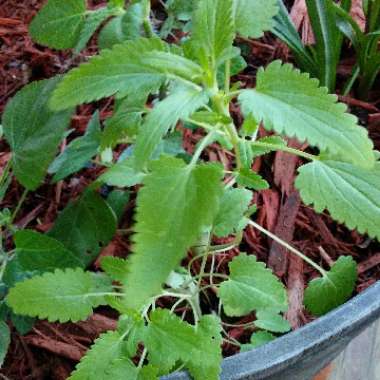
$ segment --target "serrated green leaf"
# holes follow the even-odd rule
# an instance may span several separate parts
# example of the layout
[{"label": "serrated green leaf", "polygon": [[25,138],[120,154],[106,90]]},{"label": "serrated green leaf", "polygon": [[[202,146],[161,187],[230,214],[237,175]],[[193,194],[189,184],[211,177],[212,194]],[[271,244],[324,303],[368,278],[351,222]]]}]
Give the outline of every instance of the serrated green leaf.
[{"label": "serrated green leaf", "polygon": [[48,80],[34,82],[26,86],[20,91],[16,95],[8,104],[3,115],[3,124],[5,136],[11,148],[12,154],[12,165],[14,173],[19,182],[29,190],[33,191],[41,184],[47,171],[49,165],[54,158],[60,141],[63,137],[64,131],[69,125],[72,110],[68,110],[59,112],[53,112],[48,108],[48,103],[56,85],[60,82],[60,77]]},{"label": "serrated green leaf", "polygon": [[86,18],[84,24],[82,28],[77,42],[75,46],[75,52],[78,53],[85,48],[87,44],[93,35],[102,23],[104,21],[113,14],[113,10],[108,8],[101,8],[86,14]]},{"label": "serrated green leaf", "polygon": [[103,277],[89,272],[85,272],[78,267],[77,269],[57,270],[53,273],[46,273],[18,283],[12,288],[11,288],[7,297],[7,302],[16,314],[25,315],[42,319],[47,319],[51,322],[56,321],[62,322],[84,320],[93,313],[93,308],[106,304],[104,293],[108,293],[112,291],[111,281],[107,280]]},{"label": "serrated green leaf", "polygon": [[54,174],[53,182],[57,182],[74,173],[80,170],[97,154],[100,143],[101,129],[98,110],[92,117],[87,127],[85,135],[72,141],[67,147],[52,163],[49,168],[49,173]]},{"label": "serrated green leaf", "polygon": [[365,169],[357,167],[347,163],[332,161],[316,161],[303,166],[299,170],[299,175],[296,181],[296,186],[300,191],[302,200],[307,204],[312,204],[314,208],[317,212],[321,212],[327,209],[335,220],[346,225],[350,229],[356,229],[361,233],[367,233],[372,237],[380,238],[380,162],[376,163],[373,169]]},{"label": "serrated green leaf", "polygon": [[130,187],[142,183],[145,174],[135,170],[133,161],[128,159],[115,164],[104,173],[98,178],[98,182],[104,182],[110,186],[114,186],[122,188],[125,187]]},{"label": "serrated green leaf", "polygon": [[187,166],[179,159],[165,157],[152,163],[152,171],[144,180],[144,186],[139,192],[137,200],[137,209],[134,239],[135,243],[134,252],[130,259],[130,270],[125,282],[125,301],[128,306],[134,309],[140,308],[153,296],[159,293],[162,285],[184,256],[188,248],[196,243],[204,226],[210,226],[218,209],[222,189],[220,182],[222,175],[221,167],[212,164],[196,166]]},{"label": "serrated green leaf", "polygon": [[128,263],[127,260],[118,257],[106,256],[101,259],[101,267],[106,274],[115,281],[124,281],[127,274],[128,267]]},{"label": "serrated green leaf", "polygon": [[193,29],[192,38],[193,50],[204,68],[211,70],[216,70],[216,63],[225,53],[225,51],[231,48],[235,34],[233,11],[233,0],[204,0],[198,2],[193,17]]},{"label": "serrated green leaf", "polygon": [[156,147],[168,131],[175,126],[180,119],[189,117],[190,115],[208,102],[208,95],[203,91],[198,90],[191,87],[179,86],[166,98],[155,106],[153,110],[149,113],[141,127],[137,136],[134,152],[134,162],[137,170],[143,169],[153,153]]},{"label": "serrated green leaf", "polygon": [[218,237],[224,237],[238,231],[242,220],[249,207],[252,197],[252,193],[248,190],[235,188],[237,189],[229,189],[225,190],[220,202],[220,207],[214,222],[213,232]]},{"label": "serrated green leaf", "polygon": [[96,192],[88,191],[80,197],[80,199],[69,204],[59,215],[53,227],[48,233],[48,235],[58,240],[64,244],[66,248],[76,253],[83,266],[87,266],[99,253],[102,248],[106,246],[113,237],[116,231],[116,217],[109,205]]},{"label": "serrated green leaf", "polygon": [[265,267],[265,264],[257,261],[255,256],[248,256],[245,254],[240,254],[229,264],[230,272],[230,279],[222,283],[219,292],[219,296],[223,304],[225,312],[228,316],[244,316],[253,311],[269,309],[278,312],[286,311],[288,306],[287,301],[287,295],[284,286],[274,274],[270,270]]},{"label": "serrated green leaf", "polygon": [[99,55],[92,58],[86,63],[70,71],[65,77],[54,93],[51,103],[53,109],[64,109],[72,106],[97,100],[120,92],[124,95],[134,95],[149,86],[157,86],[166,78],[174,79],[191,83],[198,80],[203,74],[201,67],[195,63],[179,55],[171,53],[169,45],[158,39],[154,38],[149,39],[139,38],[116,46],[111,50],[103,50]]},{"label": "serrated green leaf", "polygon": [[257,121],[262,121],[265,128],[290,137],[295,137],[302,142],[306,140],[312,145],[316,146],[323,151],[328,151],[334,155],[338,155],[343,160],[365,167],[372,167],[374,163],[373,145],[365,129],[358,126],[356,117],[345,112],[347,108],[343,103],[337,103],[336,95],[328,95],[326,88],[318,87],[318,80],[310,79],[308,74],[302,74],[290,65],[275,61],[268,66],[266,70],[260,70],[257,77],[257,86],[255,90],[246,90],[238,97],[245,115],[252,114]]},{"label": "serrated green leaf", "polygon": [[277,0],[235,0],[235,22],[238,33],[245,37],[256,38],[262,37],[265,31],[271,30],[274,24],[273,17],[278,13]]},{"label": "serrated green leaf", "polygon": [[17,260],[19,264],[19,268],[25,271],[37,271],[39,272],[52,271],[59,268],[62,269],[70,267],[77,267],[82,265],[81,261],[74,253],[69,250],[59,241],[35,231],[29,230],[21,230],[15,233],[14,239],[16,247],[16,257],[12,260]]},{"label": "serrated green leaf", "polygon": [[142,33],[142,27],[145,17],[145,13],[141,1],[128,6],[125,14],[114,18],[102,29],[99,35],[98,42],[100,49],[110,49],[115,45],[123,42],[127,40],[131,40],[139,38]]},{"label": "serrated green leaf", "polygon": [[80,34],[85,22],[86,3],[85,0],[66,0],[64,6],[62,6],[62,0],[50,0],[42,9],[33,20],[30,26],[29,31],[33,39],[40,44],[48,46],[57,49],[66,49],[75,47],[80,37]]},{"label": "serrated green leaf", "polygon": [[10,343],[11,337],[10,330],[8,326],[4,321],[0,321],[0,368],[2,366],[6,356]]},{"label": "serrated green leaf", "polygon": [[117,331],[110,331],[100,336],[94,343],[90,349],[77,366],[75,370],[71,375],[68,380],[91,380],[95,379],[102,380],[120,380],[124,379],[137,380],[138,369],[134,365],[131,360],[123,356],[123,336]]},{"label": "serrated green leaf", "polygon": [[261,329],[266,330],[277,333],[285,333],[290,331],[291,327],[288,321],[286,320],[279,314],[269,310],[259,310],[256,314],[257,321],[255,321],[255,326]]},{"label": "serrated green leaf", "polygon": [[253,333],[250,340],[250,343],[241,345],[241,352],[245,352],[249,351],[266,344],[276,339],[276,337],[272,334],[268,332],[264,331],[258,331],[260,332]]},{"label": "serrated green leaf", "polygon": [[240,139],[238,143],[239,148],[238,152],[240,159],[241,164],[243,169],[247,170],[250,170],[253,163],[254,156],[252,151],[251,142],[247,140],[243,139]]},{"label": "serrated green leaf", "polygon": [[304,302],[307,309],[313,314],[317,316],[323,315],[339,306],[348,300],[352,294],[358,277],[357,266],[356,262],[350,257],[340,257],[336,263],[332,267],[325,277],[312,280],[309,284],[305,292]]},{"label": "serrated green leaf", "polygon": [[269,185],[267,181],[263,179],[260,175],[254,172],[250,169],[242,169],[237,173],[236,182],[241,186],[242,186],[250,188],[250,189],[259,191],[260,190],[265,190],[269,188]]},{"label": "serrated green leaf", "polygon": [[221,351],[221,347],[222,339],[220,333],[221,329],[220,322],[216,317],[209,315],[202,317],[197,327],[190,325],[186,322],[182,321],[178,316],[171,314],[169,310],[157,309],[150,316],[151,321],[144,342],[149,352],[149,359],[150,363],[163,369],[169,371],[177,361],[182,361],[188,369],[195,380],[219,380],[220,366],[222,358]]}]

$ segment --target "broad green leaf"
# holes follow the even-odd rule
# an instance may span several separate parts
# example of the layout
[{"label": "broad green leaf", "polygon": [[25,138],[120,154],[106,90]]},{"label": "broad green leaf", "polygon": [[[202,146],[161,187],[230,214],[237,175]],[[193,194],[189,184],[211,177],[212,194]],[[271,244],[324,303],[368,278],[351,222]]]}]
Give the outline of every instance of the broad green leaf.
[{"label": "broad green leaf", "polygon": [[237,32],[245,37],[258,38],[263,36],[264,32],[272,29],[274,22],[273,17],[278,13],[277,0],[235,0],[235,23]]},{"label": "broad green leaf", "polygon": [[259,310],[256,314],[257,319],[255,322],[255,326],[261,329],[266,330],[277,333],[285,333],[290,331],[291,327],[288,321],[284,319],[281,315],[270,310]]},{"label": "broad green leaf", "polygon": [[140,1],[129,6],[125,14],[114,18],[103,28],[99,34],[98,42],[100,49],[110,49],[115,45],[123,42],[127,40],[131,40],[139,38],[142,33],[142,27],[145,16],[143,5]]},{"label": "broad green leaf", "polygon": [[130,159],[125,160],[115,164],[100,176],[97,181],[105,183],[110,186],[115,186],[121,188],[134,186],[141,183],[145,175],[144,173],[137,171],[134,167],[134,162]]},{"label": "broad green leaf", "polygon": [[54,109],[64,109],[76,105],[101,99],[121,92],[124,96],[137,94],[143,89],[150,86],[156,86],[166,78],[174,79],[191,83],[199,80],[203,73],[201,67],[195,63],[181,56],[169,52],[171,47],[157,38],[147,39],[141,38],[118,45],[111,50],[103,50],[99,55],[92,58],[88,62],[70,71],[65,77],[54,93],[51,104]]},{"label": "broad green leaf", "polygon": [[152,155],[152,159],[157,159],[164,155],[182,158],[185,159],[184,157],[192,157],[187,154],[183,147],[183,135],[180,131],[175,131],[170,133],[166,138],[162,139],[155,149]]},{"label": "broad green leaf", "polygon": [[214,222],[213,232],[218,237],[224,237],[238,231],[242,220],[249,207],[252,197],[252,193],[245,189],[229,189],[225,190],[220,202],[220,207]]},{"label": "broad green leaf", "polygon": [[134,239],[135,243],[134,250],[129,262],[129,273],[125,282],[125,302],[130,308],[137,309],[143,306],[151,297],[160,293],[162,285],[184,256],[188,248],[195,244],[201,233],[203,227],[211,225],[219,206],[219,200],[222,190],[220,182],[222,175],[221,167],[213,164],[196,166],[186,166],[182,160],[166,157],[152,163],[152,171],[144,180],[144,187],[139,191],[137,202],[136,222]]},{"label": "broad green leaf", "polygon": [[116,216],[105,200],[104,200],[95,192],[87,191],[80,199],[69,204],[59,215],[53,227],[49,232],[48,235],[58,240],[64,244],[66,248],[77,254],[78,259],[81,261],[83,266],[87,266],[99,253],[102,248],[106,246],[113,237],[116,231]]},{"label": "broad green leaf", "polygon": [[77,138],[71,142],[63,152],[52,163],[49,168],[49,173],[54,174],[53,181],[57,182],[74,173],[80,170],[97,154],[100,143],[101,129],[99,117],[99,113],[95,112],[88,125],[87,130],[84,136]]},{"label": "broad green leaf", "polygon": [[107,200],[108,205],[111,207],[117,218],[117,221],[119,221],[123,218],[125,210],[130,200],[130,195],[132,194],[128,191],[116,189],[109,193]]},{"label": "broad green leaf", "polygon": [[135,137],[142,121],[142,115],[146,112],[145,105],[148,95],[144,93],[142,97],[138,96],[138,99],[128,97],[120,102],[116,107],[113,115],[105,121],[105,128],[101,137],[101,150],[108,148],[114,148],[119,143],[127,139],[131,139]]},{"label": "broad green leaf", "polygon": [[60,141],[63,137],[64,131],[69,125],[72,110],[68,110],[59,112],[54,112],[49,109],[48,103],[53,92],[60,79],[60,77],[48,80],[34,82],[26,86],[20,91],[16,95],[8,104],[3,115],[3,124],[5,136],[11,148],[12,154],[12,165],[14,173],[19,182],[29,190],[35,190],[42,182],[47,171],[49,165],[54,158]]},{"label": "broad green leaf", "polygon": [[233,13],[233,0],[205,0],[197,2],[196,9],[193,16],[193,24],[192,43],[198,59],[204,68],[208,68],[212,70],[216,70],[218,61],[232,45],[235,34],[235,29]]},{"label": "broad green leaf", "polygon": [[250,189],[259,191],[260,190],[265,190],[269,188],[269,186],[268,182],[263,179],[260,175],[254,172],[250,169],[242,169],[237,173],[236,182],[241,186],[242,186],[250,188]]},{"label": "broad green leaf", "polygon": [[57,49],[66,49],[75,47],[80,37],[80,34],[85,22],[86,2],[85,0],[66,0],[63,7],[61,0],[50,0],[42,9],[33,20],[30,26],[29,31],[33,39],[40,44],[48,46]]},{"label": "broad green leaf", "polygon": [[170,314],[169,310],[161,309],[156,309],[150,316],[151,322],[148,327],[147,335],[143,341],[148,350],[150,363],[168,371],[172,368],[177,361],[183,362],[195,380],[219,380],[221,359],[222,361],[221,348],[222,339],[220,333],[221,329],[220,322],[216,317],[209,315],[202,317],[197,327],[195,327],[183,321],[176,315]]},{"label": "broad green leaf", "polygon": [[101,259],[101,267],[106,274],[115,281],[124,281],[127,274],[128,267],[128,263],[127,260],[117,257],[110,256],[106,256]]},{"label": "broad green leaf", "polygon": [[[71,375],[68,380],[91,380],[95,379],[100,380],[109,380],[136,379],[137,375],[137,369],[129,359],[123,357],[123,336],[117,331],[109,331],[109,332],[102,334],[94,343],[90,349],[77,366],[75,370]],[[124,377],[117,377],[115,372],[121,368],[119,364],[123,364]]]},{"label": "broad green leaf", "polygon": [[75,46],[75,52],[78,53],[85,48],[87,44],[93,35],[102,23],[104,21],[113,14],[113,10],[106,8],[101,8],[86,14],[86,19],[81,31],[77,42]]},{"label": "broad green leaf", "polygon": [[265,267],[265,264],[257,261],[255,256],[248,256],[245,254],[240,254],[229,264],[230,272],[230,279],[222,283],[219,292],[219,296],[223,304],[225,312],[228,316],[243,316],[248,314],[253,311],[269,309],[278,312],[286,311],[288,306],[287,303],[287,295],[284,286],[274,274],[270,270]]},{"label": "broad green leaf", "polygon": [[51,322],[56,321],[62,322],[84,320],[93,313],[93,308],[106,304],[104,294],[112,291],[111,281],[99,275],[88,272],[84,272],[81,268],[69,269],[65,271],[57,270],[53,273],[46,273],[18,283],[12,288],[11,288],[7,297],[7,302],[16,314],[25,315],[42,319],[47,319]]},{"label": "broad green leaf", "polygon": [[16,329],[19,334],[24,335],[25,335],[31,331],[35,323],[35,318],[25,317],[27,316],[21,316],[11,312],[10,317],[11,321],[13,325]]},{"label": "broad green leaf", "polygon": [[357,167],[347,163],[331,161],[317,161],[303,166],[299,170],[299,175],[296,181],[296,186],[300,191],[302,200],[307,204],[311,204],[317,212],[321,212],[327,209],[335,220],[346,225],[350,229],[356,229],[361,233],[367,233],[372,237],[380,238],[380,163],[376,162],[374,169],[365,169]]},{"label": "broad green leaf", "polygon": [[14,239],[16,247],[16,257],[11,261],[15,260],[18,261],[19,268],[25,271],[37,271],[39,272],[52,271],[58,268],[65,269],[63,268],[83,266],[81,260],[72,252],[65,247],[61,242],[43,234],[30,230],[21,230],[15,233]]},{"label": "broad green leaf", "polygon": [[0,368],[2,366],[6,356],[11,339],[11,335],[10,330],[8,326],[4,321],[0,321]]},{"label": "broad green leaf", "polygon": [[302,74],[290,65],[275,61],[268,66],[266,70],[261,69],[258,74],[256,89],[243,91],[239,98],[243,112],[246,116],[252,114],[257,121],[262,121],[266,129],[295,138],[302,142],[306,140],[312,145],[316,146],[322,151],[328,151],[334,155],[338,155],[342,160],[354,163],[363,167],[370,167],[374,165],[373,145],[364,128],[358,126],[356,117],[346,113],[346,106],[337,102],[337,96],[328,94],[326,88],[318,87],[318,80],[308,78],[308,74]]},{"label": "broad green leaf", "polygon": [[336,263],[332,267],[325,277],[312,280],[309,284],[305,292],[304,302],[307,309],[314,315],[319,316],[323,315],[341,305],[349,299],[354,290],[358,275],[356,262],[350,257],[340,257]]},{"label": "broad green leaf", "polygon": [[208,96],[204,91],[200,91],[191,87],[179,86],[166,98],[157,104],[152,111],[148,114],[137,135],[136,144],[134,151],[134,162],[137,170],[143,169],[157,146],[161,140],[171,128],[175,127],[179,119],[188,117],[203,105],[207,104],[208,100]]},{"label": "broad green leaf", "polygon": [[249,351],[266,344],[276,339],[276,337],[272,334],[268,332],[264,331],[258,331],[260,332],[253,333],[250,340],[250,343],[241,345],[241,352],[245,352]]}]

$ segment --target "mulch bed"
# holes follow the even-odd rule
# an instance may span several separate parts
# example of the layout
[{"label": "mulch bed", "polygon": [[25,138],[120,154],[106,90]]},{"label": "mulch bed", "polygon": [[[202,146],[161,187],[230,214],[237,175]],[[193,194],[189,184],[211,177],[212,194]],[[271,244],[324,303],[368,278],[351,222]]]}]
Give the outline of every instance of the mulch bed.
[{"label": "mulch bed", "polygon": [[[262,174],[271,184],[271,189],[254,194],[258,206],[257,221],[266,228],[292,244],[327,269],[341,255],[352,255],[359,264],[359,280],[356,291],[361,292],[380,278],[380,246],[377,242],[335,223],[327,213],[317,214],[310,208],[303,205],[293,185],[296,170],[300,163],[299,158],[281,152],[255,160],[254,169]],[[33,379],[37,380],[48,379],[63,380],[67,378],[77,362],[100,333],[115,328],[117,315],[109,308],[100,308],[87,322],[58,325],[44,321],[38,322],[30,333],[23,337],[13,330],[13,339],[6,362],[0,373],[6,379],[20,380]],[[0,114],[8,101],[21,87],[32,81],[49,78],[68,69],[96,52],[96,44],[92,43],[79,57],[73,57],[71,52],[57,52],[34,44],[28,35],[28,25],[44,0],[2,0],[0,6]],[[290,307],[287,318],[295,329],[313,319],[303,311],[302,302],[304,287],[310,279],[318,275],[315,271],[298,258],[287,254],[281,246],[272,242],[249,226],[246,231],[240,250],[256,254],[260,260],[265,261],[283,280],[289,291]],[[78,196],[99,174],[99,169],[89,167],[63,182],[56,185],[47,184],[28,196],[27,200],[17,219],[17,225],[21,228],[33,228],[43,232],[50,228],[58,212],[64,208],[68,201]],[[245,72],[235,78],[250,87],[254,85],[256,69],[276,59],[291,60],[288,49],[272,37],[267,36],[259,41],[241,40],[237,42],[243,45],[249,65]],[[352,97],[341,98],[367,127],[378,149],[380,148],[380,97],[374,92],[371,103],[361,102]],[[100,109],[101,119],[109,116],[112,109],[112,100],[105,100],[94,105],[80,106],[71,123],[77,135],[81,134],[95,108]],[[101,254],[126,257],[132,248],[128,235],[118,235]],[[22,193],[22,189],[14,180],[0,208],[6,207],[13,208]],[[218,146],[209,148],[206,158],[212,161],[219,160],[227,164],[232,161],[231,155]],[[184,148],[190,153],[201,136],[197,131],[184,130],[179,126],[185,137]],[[230,260],[239,253],[235,249],[218,256],[215,264],[220,272],[226,272]],[[5,141],[0,141],[0,171],[11,157]],[[127,229],[131,227],[134,202],[133,196],[120,228]],[[353,63],[352,58],[346,58],[339,70],[339,79],[342,84]],[[230,338],[245,340],[247,332],[241,328],[229,328]],[[236,352],[236,347],[226,344],[223,349],[227,356]],[[237,108],[232,110],[237,121],[242,120]],[[91,5],[95,7],[106,1],[93,1]],[[246,323],[248,318],[243,318],[235,323]],[[297,141],[290,141],[296,147],[301,147]],[[91,267],[98,270],[98,260]],[[353,55],[347,50],[347,57]],[[267,132],[260,130],[262,136]],[[12,240],[7,243],[12,247]]]}]

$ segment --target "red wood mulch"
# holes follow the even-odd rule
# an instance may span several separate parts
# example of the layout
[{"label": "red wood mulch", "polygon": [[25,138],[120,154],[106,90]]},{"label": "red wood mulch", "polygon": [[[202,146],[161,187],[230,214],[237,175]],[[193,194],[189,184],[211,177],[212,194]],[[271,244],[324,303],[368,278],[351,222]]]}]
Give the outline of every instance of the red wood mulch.
[{"label": "red wood mulch", "polygon": [[[334,223],[327,214],[320,215],[302,204],[293,186],[293,181],[296,169],[300,163],[299,159],[283,153],[278,153],[274,156],[257,159],[253,167],[272,183],[271,189],[255,194],[255,201],[258,206],[257,220],[262,225],[293,244],[326,268],[341,254],[351,254],[359,263],[360,279],[357,286],[358,293],[380,279],[380,244]],[[91,343],[101,332],[115,328],[117,314],[104,307],[86,322],[60,325],[39,321],[31,332],[23,337],[14,331],[12,344],[5,364],[0,374],[14,380],[45,379],[64,380]],[[94,44],[80,57],[74,60],[69,52],[58,52],[33,44],[27,32],[27,26],[44,0],[2,0],[0,6],[0,114],[9,98],[23,86],[32,81],[47,78],[66,70],[97,50]],[[302,309],[302,298],[305,284],[316,275],[315,271],[296,257],[287,255],[283,248],[270,241],[252,228],[247,228],[241,250],[256,253],[260,260],[267,262],[284,281],[289,289],[290,308],[287,317],[295,329],[312,319]],[[62,209],[70,199],[74,198],[99,174],[97,169],[87,169],[58,185],[45,185],[29,196],[17,220],[18,227],[36,228],[41,231],[47,231],[55,219],[58,211]],[[257,68],[277,58],[289,60],[288,50],[270,36],[258,41],[241,41],[251,53],[247,70],[237,78],[248,86],[253,86]],[[378,102],[364,103],[350,97],[342,98],[368,127],[378,149],[380,148],[380,111],[377,107]],[[130,242],[127,234],[115,238],[102,254],[125,257],[130,251]],[[81,106],[73,119],[72,126],[80,134],[84,129],[95,106]],[[23,190],[14,181],[1,207],[14,207]],[[230,154],[215,146],[208,151],[208,159],[220,160],[227,164],[233,159]],[[227,263],[239,252],[233,249],[217,258],[216,265],[219,271],[227,271]],[[186,129],[184,146],[190,153],[200,136]],[[0,171],[9,159],[9,150],[4,141],[0,142]],[[103,118],[110,114],[112,101],[104,101],[97,104]],[[233,339],[245,339],[247,334],[242,328],[233,328],[228,332]],[[353,59],[346,59],[339,70],[341,79],[348,75]],[[132,200],[123,222],[122,229],[131,228]],[[225,345],[225,355],[235,353],[235,347]],[[241,119],[239,111],[232,106],[237,122]],[[93,1],[91,5],[96,6],[106,1]],[[295,141],[290,142],[295,146],[300,145]],[[240,322],[247,322],[247,317]]]}]

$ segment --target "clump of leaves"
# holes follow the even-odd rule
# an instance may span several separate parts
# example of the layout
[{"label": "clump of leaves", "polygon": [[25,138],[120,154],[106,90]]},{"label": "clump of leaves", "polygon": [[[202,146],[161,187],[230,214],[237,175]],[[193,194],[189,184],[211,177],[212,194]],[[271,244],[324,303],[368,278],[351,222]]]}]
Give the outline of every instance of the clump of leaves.
[{"label": "clump of leaves", "polygon": [[363,99],[368,98],[369,91],[373,86],[380,70],[380,56],[378,48],[380,20],[379,16],[380,8],[379,4],[376,0],[362,1],[363,9],[366,19],[364,31],[349,13],[353,4],[352,0],[343,0],[338,4],[332,0],[306,0],[307,9],[315,39],[315,44],[306,46],[303,43],[282,0],[278,0],[280,11],[275,18],[276,24],[273,32],[290,47],[299,67],[316,78],[331,91],[335,90],[338,66],[342,51],[344,36],[348,39],[355,51],[357,58],[352,74],[343,91],[345,95],[349,93],[356,81],[358,81],[358,96]]},{"label": "clump of leaves", "polygon": [[[356,265],[351,258],[340,258],[329,272],[259,225],[251,218],[253,191],[268,188],[269,184],[251,169],[254,158],[275,151],[284,151],[310,161],[300,168],[296,184],[304,201],[320,212],[328,210],[336,220],[374,238],[380,238],[380,168],[377,155],[366,132],[327,89],[289,65],[276,61],[258,72],[255,89],[245,89],[230,83],[231,63],[241,52],[233,45],[236,34],[257,38],[273,26],[273,17],[277,13],[276,0],[197,0],[192,16],[191,32],[182,45],[171,45],[154,36],[131,39],[102,52],[60,78],[28,85],[10,102],[3,117],[4,133],[11,147],[13,174],[29,190],[34,190],[41,184],[48,168],[55,182],[72,174],[93,158],[106,170],[78,200],[70,204],[59,216],[53,228],[45,235],[23,230],[15,234],[16,252],[2,255],[3,268],[0,277],[7,287],[7,304],[16,314],[62,322],[85,320],[97,306],[108,304],[120,313],[118,330],[101,335],[69,379],[109,378],[154,379],[183,367],[187,368],[194,379],[218,380],[222,358],[221,343],[229,339],[223,327],[233,324],[234,318],[249,315],[253,320],[245,326],[254,332],[250,343],[241,349],[249,349],[268,342],[291,328],[283,317],[288,306],[285,288],[278,278],[252,255],[242,253],[229,263],[229,276],[217,274],[213,262],[218,254],[240,245],[244,228],[249,225],[266,234],[306,261],[321,273],[321,278],[312,281],[306,293],[306,307],[318,316],[345,302],[353,292],[356,279]],[[133,254],[127,259],[107,258],[102,261],[103,274],[84,270],[115,233],[118,215],[127,196],[120,189],[105,200],[95,191],[103,184],[123,188],[140,184],[135,213]],[[102,130],[97,113],[93,116],[85,135],[75,140],[54,161],[54,155],[66,129],[73,107],[115,95],[115,111]],[[173,130],[180,120],[203,130],[204,136],[191,156],[185,155]],[[233,152],[235,158],[233,170],[220,164],[202,162],[203,153],[210,144],[220,144]],[[291,148],[282,137],[294,137],[309,144],[314,154]],[[229,106],[236,99],[246,120],[240,128],[234,123]],[[220,308],[200,308],[209,289],[220,298]],[[131,145],[115,163],[111,149],[122,142]],[[231,236],[235,239],[228,245],[213,245],[213,237]],[[261,123],[274,136],[258,139],[257,127]],[[160,297],[172,302],[171,310],[155,307]],[[179,266],[190,249],[193,255],[186,269]],[[154,100],[152,109],[145,107],[149,95]],[[194,271],[194,261],[200,261],[200,271]],[[185,305],[187,311],[179,316],[177,310]],[[46,9],[37,17],[48,17]],[[111,1],[111,6],[119,6],[119,1]],[[131,2],[131,6],[145,2]]]}]

